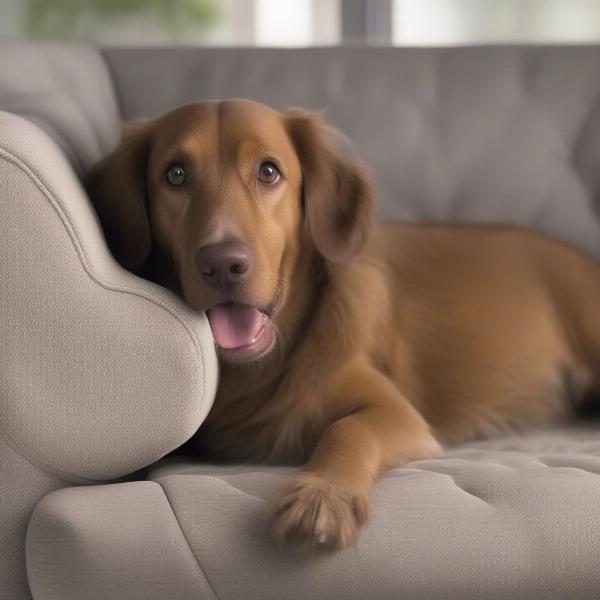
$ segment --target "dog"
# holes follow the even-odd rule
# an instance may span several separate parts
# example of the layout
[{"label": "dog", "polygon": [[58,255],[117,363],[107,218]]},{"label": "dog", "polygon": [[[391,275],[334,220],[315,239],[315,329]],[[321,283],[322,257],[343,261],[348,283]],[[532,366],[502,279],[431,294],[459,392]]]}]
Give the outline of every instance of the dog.
[{"label": "dog", "polygon": [[195,444],[214,456],[237,460],[304,465],[272,501],[271,524],[278,541],[310,549],[339,549],[352,544],[369,514],[369,490],[384,471],[412,460],[436,457],[443,445],[547,424],[565,418],[589,391],[600,388],[600,266],[592,258],[566,244],[515,227],[371,222],[376,197],[374,179],[360,162],[342,150],[338,136],[314,114],[296,109],[282,113],[252,101],[235,99],[186,105],[164,116],[131,123],[117,149],[89,172],[86,184],[110,246],[121,265],[175,290],[196,310],[207,311],[221,366],[220,384],[213,409],[195,437]]}]

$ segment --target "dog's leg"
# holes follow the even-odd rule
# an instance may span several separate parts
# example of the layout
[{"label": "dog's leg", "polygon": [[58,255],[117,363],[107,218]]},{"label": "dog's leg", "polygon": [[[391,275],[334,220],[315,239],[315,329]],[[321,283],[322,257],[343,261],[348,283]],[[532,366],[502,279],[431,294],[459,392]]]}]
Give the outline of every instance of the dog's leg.
[{"label": "dog's leg", "polygon": [[347,546],[354,540],[358,527],[366,520],[369,512],[369,492],[380,474],[385,470],[413,459],[432,457],[439,453],[440,447],[420,414],[398,391],[391,381],[369,365],[366,359],[353,360],[329,385],[326,393],[327,409],[332,408],[336,417],[325,430],[303,471],[287,483],[275,499],[273,517],[273,529],[279,541],[304,546],[337,549]]}]

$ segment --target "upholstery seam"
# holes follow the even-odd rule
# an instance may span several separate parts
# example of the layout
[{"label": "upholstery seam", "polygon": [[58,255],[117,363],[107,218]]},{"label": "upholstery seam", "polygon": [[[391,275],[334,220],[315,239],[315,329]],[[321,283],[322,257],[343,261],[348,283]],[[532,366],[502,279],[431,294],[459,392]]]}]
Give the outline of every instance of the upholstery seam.
[{"label": "upholstery seam", "polygon": [[[196,477],[215,481],[226,484],[228,488],[234,492],[251,499],[259,500],[265,502],[268,500],[251,492],[239,488],[229,481],[217,475],[203,474],[192,474],[172,473],[152,478],[149,481],[154,481],[160,484],[159,480],[172,477],[176,478],[179,477],[189,477],[196,478]],[[250,471],[244,474],[253,474],[261,473],[261,471]]]},{"label": "upholstery seam", "polygon": [[197,337],[193,331],[175,311],[164,302],[153,297],[148,293],[138,289],[103,282],[93,270],[89,264],[78,238],[63,208],[45,186],[35,171],[23,162],[21,158],[16,156],[0,146],[0,155],[13,164],[28,176],[50,203],[61,220],[74,246],[86,273],[90,279],[106,290],[138,296],[145,299],[168,312],[173,318],[181,324],[188,334],[196,350],[200,350],[199,354],[202,359],[202,366],[204,367],[204,356],[202,347],[198,342]]},{"label": "upholstery seam", "polygon": [[[203,373],[201,389],[202,396],[201,400],[203,405],[205,404],[207,387],[206,366],[204,351],[195,333],[182,316],[164,302],[141,290],[103,282],[90,266],[83,249],[73,227],[70,222],[65,210],[46,186],[36,171],[25,163],[21,158],[0,145],[0,156],[7,162],[14,165],[18,169],[33,183],[50,204],[61,221],[71,240],[84,271],[93,282],[108,291],[128,294],[142,298],[162,309],[173,317],[180,325],[187,334],[194,348],[197,360],[199,358]],[[29,461],[30,459],[15,446],[11,448]],[[74,477],[80,477],[75,474],[65,472],[65,474]],[[199,374],[195,369],[196,380],[198,384]]]},{"label": "upholstery seam", "polygon": [[215,599],[219,600],[219,597],[212,583],[208,577],[193,549],[183,528],[176,513],[176,512],[164,487],[158,480],[154,482],[159,485],[176,522],[181,532],[183,538],[200,571],[209,587]]},{"label": "upholstery seam", "polygon": [[0,147],[0,155],[13,164],[28,176],[50,203],[61,220],[74,246],[86,273],[92,280],[106,290],[134,295],[145,299],[168,312],[177,321],[182,325],[202,359],[202,366],[205,366],[202,346],[198,343],[197,336],[180,315],[163,301],[153,297],[148,293],[138,289],[103,282],[93,270],[89,264],[78,238],[63,208],[50,192],[41,180],[40,176],[17,156],[4,148]]}]

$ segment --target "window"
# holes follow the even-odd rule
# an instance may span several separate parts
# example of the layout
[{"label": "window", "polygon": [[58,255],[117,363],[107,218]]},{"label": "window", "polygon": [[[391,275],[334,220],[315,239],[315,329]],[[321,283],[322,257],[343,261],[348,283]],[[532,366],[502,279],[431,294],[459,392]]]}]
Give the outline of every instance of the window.
[{"label": "window", "polygon": [[393,44],[398,45],[445,45],[523,43],[577,43],[600,41],[600,2],[596,0],[394,0],[392,14]]},{"label": "window", "polygon": [[397,45],[402,46],[531,43],[585,43],[600,41],[600,0],[0,0],[0,37],[72,39],[115,45],[133,44],[150,45],[162,44],[264,46],[299,46],[352,44]]},{"label": "window", "polygon": [[0,36],[6,38],[43,38],[81,40],[105,44],[147,45],[164,44],[293,46],[330,45],[340,43],[340,17],[342,0],[55,0],[0,0]]}]

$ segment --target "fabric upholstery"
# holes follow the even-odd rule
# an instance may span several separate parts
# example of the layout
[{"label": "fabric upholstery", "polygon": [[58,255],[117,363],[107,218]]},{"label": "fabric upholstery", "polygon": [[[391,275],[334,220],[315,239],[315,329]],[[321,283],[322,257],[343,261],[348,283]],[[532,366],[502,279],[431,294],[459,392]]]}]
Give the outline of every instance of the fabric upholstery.
[{"label": "fabric upholstery", "polygon": [[124,476],[157,460],[189,438],[200,425],[212,404],[217,380],[217,367],[212,338],[205,316],[191,310],[178,297],[121,269],[110,255],[91,207],[68,159],[50,137],[33,123],[11,113],[0,111],[0,475],[3,484],[0,490],[0,597],[18,600],[28,597],[24,561],[25,527],[34,505],[48,490],[67,485],[79,485]]},{"label": "fabric upholstery", "polygon": [[292,106],[323,110],[325,117],[350,137],[360,157],[374,170],[381,192],[381,217],[411,220],[501,221],[532,227],[575,244],[600,257],[600,46],[581,47],[533,47],[420,49],[390,48],[225,49],[172,48],[168,49],[111,49],[103,51],[114,79],[125,119],[156,115],[193,101],[231,97],[249,97],[281,109]]},{"label": "fabric upholstery", "polygon": [[[131,275],[116,264],[105,244],[96,219],[78,180],[55,144],[33,124],[5,112],[0,117],[1,144],[0,151],[0,272],[0,333],[5,353],[0,365],[3,435],[27,457],[49,468],[91,479],[108,479],[121,476],[153,462],[183,442],[198,428],[210,408],[216,384],[216,359],[208,321],[167,290]],[[31,436],[36,430],[45,432],[43,437]]]},{"label": "fabric upholstery", "polygon": [[[600,441],[597,425],[468,444],[448,451],[440,460],[415,462],[389,472],[375,488],[372,519],[361,532],[357,546],[332,555],[301,557],[277,548],[268,533],[266,516],[268,500],[292,470],[272,467],[200,465],[178,460],[158,466],[151,475],[154,482],[68,490],[51,493],[37,507],[28,532],[28,567],[35,598],[58,600],[154,597],[156,586],[181,580],[168,589],[176,599],[265,600],[362,600],[366,598],[428,600],[532,599],[581,600],[597,598],[600,587]],[[189,560],[184,542],[176,539],[174,516],[198,564]],[[146,597],[131,582],[136,580]]]},{"label": "fabric upholstery", "polygon": [[25,578],[25,525],[36,501],[48,492],[30,522],[27,550],[29,580],[35,600],[138,598],[211,599],[424,598],[595,598],[600,587],[598,513],[600,454],[598,423],[588,429],[560,430],[450,449],[442,460],[417,462],[389,473],[375,490],[373,518],[353,549],[312,559],[293,557],[276,549],[267,533],[265,511],[269,498],[291,470],[256,466],[221,467],[171,461],[156,466],[151,481],[90,486],[131,472],[154,461],[189,437],[207,413],[216,387],[216,362],[207,322],[171,294],[120,269],[109,254],[77,176],[118,143],[120,108],[125,119],[156,115],[186,102],[235,96],[250,97],[276,106],[326,109],[325,117],[345,132],[374,171],[382,193],[380,216],[413,220],[505,221],[539,229],[600,255],[600,47],[424,49],[354,48],[300,49],[97,49],[57,44],[0,43],[0,108],[16,114],[0,113],[0,478],[0,598],[29,599]]},{"label": "fabric upholstery", "polygon": [[81,484],[76,478],[66,478],[42,469],[11,448],[4,439],[4,435],[0,435],[0,598],[8,600],[30,600],[25,561],[25,534],[29,519],[36,504],[49,491],[67,486]]},{"label": "fabric upholstery", "polygon": [[166,496],[158,484],[151,482],[134,482],[90,488],[77,488],[61,490],[44,498],[33,515],[28,534],[28,559],[31,589],[34,597],[61,600],[159,600],[216,599],[189,546]]},{"label": "fabric upholstery", "polygon": [[113,85],[104,62],[97,49],[88,46],[56,43],[33,43],[0,41],[0,109],[23,116],[35,123],[49,134],[67,156],[78,173],[82,173],[106,154],[119,141],[121,122]]}]

